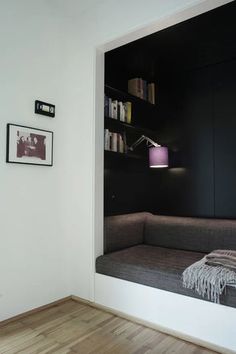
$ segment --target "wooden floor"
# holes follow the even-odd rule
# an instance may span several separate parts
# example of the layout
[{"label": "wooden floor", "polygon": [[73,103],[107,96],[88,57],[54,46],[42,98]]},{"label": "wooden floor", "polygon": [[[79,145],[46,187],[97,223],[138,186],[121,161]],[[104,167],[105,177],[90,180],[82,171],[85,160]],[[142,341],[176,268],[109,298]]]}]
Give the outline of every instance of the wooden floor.
[{"label": "wooden floor", "polygon": [[116,354],[136,354],[153,353],[206,354],[213,354],[214,352],[164,334],[154,330],[118,317],[109,313],[96,309],[85,304],[70,300],[66,302],[28,316],[14,322],[8,324],[0,328],[0,353],[4,354],[23,353],[21,354],[48,353],[53,353],[64,354],[68,353],[91,354],[105,354],[109,353]]}]

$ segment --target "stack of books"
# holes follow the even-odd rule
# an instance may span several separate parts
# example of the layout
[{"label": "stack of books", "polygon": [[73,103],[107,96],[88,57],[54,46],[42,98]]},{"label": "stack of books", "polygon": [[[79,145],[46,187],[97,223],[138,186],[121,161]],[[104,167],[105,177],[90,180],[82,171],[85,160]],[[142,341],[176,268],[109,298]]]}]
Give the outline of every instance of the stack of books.
[{"label": "stack of books", "polygon": [[126,152],[124,139],[123,138],[121,134],[115,132],[111,132],[107,129],[104,129],[104,149],[108,151],[118,152],[120,153],[124,153]]},{"label": "stack of books", "polygon": [[155,84],[153,83],[147,83],[147,81],[142,79],[143,78],[135,78],[128,80],[128,92],[133,95],[140,98],[148,101],[153,104],[155,104]]},{"label": "stack of books", "polygon": [[116,100],[114,100],[111,98],[105,95],[104,110],[104,112],[105,116],[114,119],[116,119],[122,122],[129,123],[130,125],[132,118],[132,103],[130,102],[124,102]]}]

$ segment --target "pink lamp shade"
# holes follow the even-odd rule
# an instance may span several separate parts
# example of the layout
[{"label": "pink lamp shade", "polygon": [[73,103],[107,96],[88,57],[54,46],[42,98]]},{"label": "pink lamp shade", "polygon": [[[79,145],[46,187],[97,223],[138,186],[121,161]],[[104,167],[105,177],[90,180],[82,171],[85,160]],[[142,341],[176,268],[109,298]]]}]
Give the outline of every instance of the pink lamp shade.
[{"label": "pink lamp shade", "polygon": [[168,167],[168,149],[169,148],[160,146],[161,147],[153,147],[149,148],[149,167],[152,168],[163,168]]}]

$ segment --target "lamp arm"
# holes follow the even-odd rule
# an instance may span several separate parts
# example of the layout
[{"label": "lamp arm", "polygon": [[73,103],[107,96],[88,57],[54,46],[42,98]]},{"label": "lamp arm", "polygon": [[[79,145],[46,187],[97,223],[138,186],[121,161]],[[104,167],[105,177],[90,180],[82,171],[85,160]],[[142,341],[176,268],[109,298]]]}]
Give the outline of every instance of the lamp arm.
[{"label": "lamp arm", "polygon": [[156,147],[160,147],[161,145],[158,144],[148,137],[144,135],[142,135],[139,139],[134,142],[129,148],[129,150],[133,151],[134,149],[144,141],[146,141],[150,143],[151,144]]}]

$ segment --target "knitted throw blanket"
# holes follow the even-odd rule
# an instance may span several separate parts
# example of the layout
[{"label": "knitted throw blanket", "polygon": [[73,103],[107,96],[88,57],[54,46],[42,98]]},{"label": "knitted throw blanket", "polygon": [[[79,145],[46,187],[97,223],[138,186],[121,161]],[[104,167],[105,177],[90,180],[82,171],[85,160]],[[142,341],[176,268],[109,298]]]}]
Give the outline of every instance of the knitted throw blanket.
[{"label": "knitted throw blanket", "polygon": [[236,269],[236,251],[226,250],[217,250],[212,252],[199,261],[193,264],[186,268],[182,275],[183,285],[186,288],[191,289],[198,293],[201,297],[207,297],[211,301],[218,303],[220,302],[220,296],[224,291],[227,285],[236,286],[236,272],[231,269]]},{"label": "knitted throw blanket", "polygon": [[230,250],[215,250],[206,256],[207,264],[213,266],[221,265],[221,266],[234,270],[236,270],[236,251]]}]

